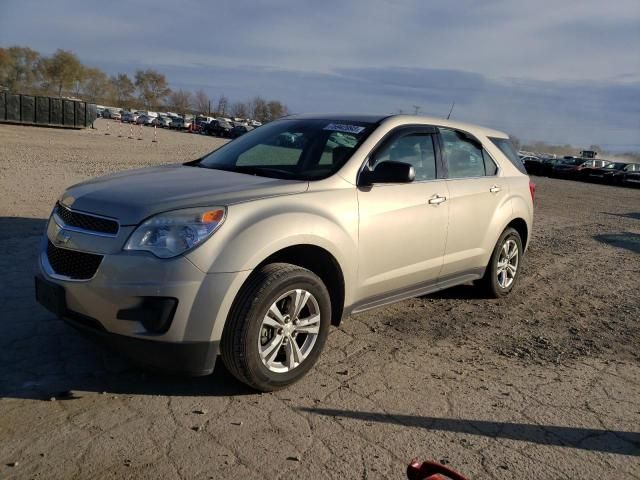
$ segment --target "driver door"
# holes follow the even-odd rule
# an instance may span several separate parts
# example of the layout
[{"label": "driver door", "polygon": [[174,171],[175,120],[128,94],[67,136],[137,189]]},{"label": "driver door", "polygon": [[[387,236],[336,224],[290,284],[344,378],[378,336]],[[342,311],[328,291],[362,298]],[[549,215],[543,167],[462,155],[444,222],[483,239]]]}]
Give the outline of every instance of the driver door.
[{"label": "driver door", "polygon": [[448,214],[448,190],[439,165],[439,153],[435,129],[426,126],[402,128],[393,133],[370,157],[366,168],[372,168],[384,161],[394,161],[408,163],[414,166],[416,177],[413,182],[400,184],[382,183],[358,187],[359,219],[359,283],[358,299],[364,303],[393,294],[435,283],[442,267],[447,234]]}]

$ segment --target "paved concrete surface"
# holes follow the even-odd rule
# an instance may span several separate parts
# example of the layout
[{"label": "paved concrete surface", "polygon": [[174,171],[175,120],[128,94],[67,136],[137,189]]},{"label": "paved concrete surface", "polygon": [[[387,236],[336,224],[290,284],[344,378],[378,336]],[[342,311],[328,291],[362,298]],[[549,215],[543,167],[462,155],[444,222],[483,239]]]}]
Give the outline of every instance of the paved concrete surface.
[{"label": "paved concrete surface", "polygon": [[472,479],[558,479],[640,479],[640,363],[638,344],[640,265],[640,191],[540,178],[535,234],[521,284],[507,300],[479,299],[470,286],[408,301],[345,320],[341,329],[332,329],[323,359],[307,378],[286,391],[257,395],[236,382],[219,364],[214,376],[194,379],[159,376],[141,371],[117,356],[99,349],[34,303],[32,272],[42,232],[53,201],[66,184],[113,168],[96,163],[96,155],[119,155],[115,169],[163,161],[182,152],[192,158],[212,148],[215,140],[185,134],[163,133],[167,143],[157,160],[149,155],[149,145],[120,143],[97,132],[75,132],[0,126],[0,181],[4,195],[0,204],[0,409],[0,478],[337,478],[402,478],[408,462],[415,457],[446,462]]}]

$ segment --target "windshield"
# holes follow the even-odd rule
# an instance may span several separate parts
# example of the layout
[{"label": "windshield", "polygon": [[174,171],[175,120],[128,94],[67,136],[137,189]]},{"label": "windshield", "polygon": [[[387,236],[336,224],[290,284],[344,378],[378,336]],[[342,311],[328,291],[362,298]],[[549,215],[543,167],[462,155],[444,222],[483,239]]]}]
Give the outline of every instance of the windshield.
[{"label": "windshield", "polygon": [[374,124],[361,122],[324,120],[318,119],[286,119],[273,122],[251,131],[204,157],[198,166],[208,168],[234,171],[255,175],[279,178],[302,180],[317,180],[329,177],[342,167],[353,153],[375,128]]}]

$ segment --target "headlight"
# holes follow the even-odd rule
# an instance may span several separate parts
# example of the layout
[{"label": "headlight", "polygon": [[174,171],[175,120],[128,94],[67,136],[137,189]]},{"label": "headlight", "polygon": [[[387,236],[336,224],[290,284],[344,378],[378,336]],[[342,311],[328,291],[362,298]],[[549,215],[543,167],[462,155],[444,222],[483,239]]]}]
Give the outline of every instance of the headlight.
[{"label": "headlight", "polygon": [[195,208],[173,211],[159,214],[150,218],[137,227],[125,245],[124,250],[143,250],[148,251],[161,258],[171,258],[189,251],[202,243],[214,233],[224,221],[227,210],[223,207],[208,207],[206,208]]}]

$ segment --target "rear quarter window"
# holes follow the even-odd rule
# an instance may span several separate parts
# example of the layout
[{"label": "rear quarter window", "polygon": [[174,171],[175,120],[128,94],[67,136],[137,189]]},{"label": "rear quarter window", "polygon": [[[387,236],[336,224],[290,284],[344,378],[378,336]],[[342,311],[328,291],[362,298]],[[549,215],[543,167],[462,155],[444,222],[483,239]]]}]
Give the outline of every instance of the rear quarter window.
[{"label": "rear quarter window", "polygon": [[511,139],[495,138],[490,137],[491,142],[498,148],[517,169],[522,173],[526,175],[527,173],[525,167],[510,140]]}]

